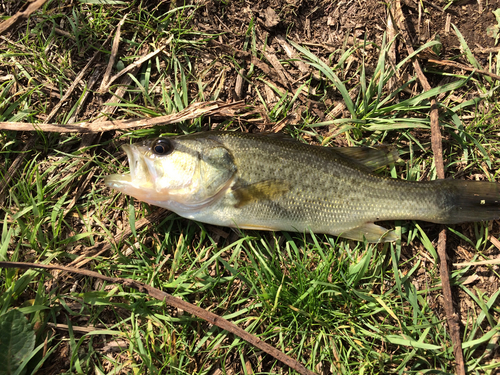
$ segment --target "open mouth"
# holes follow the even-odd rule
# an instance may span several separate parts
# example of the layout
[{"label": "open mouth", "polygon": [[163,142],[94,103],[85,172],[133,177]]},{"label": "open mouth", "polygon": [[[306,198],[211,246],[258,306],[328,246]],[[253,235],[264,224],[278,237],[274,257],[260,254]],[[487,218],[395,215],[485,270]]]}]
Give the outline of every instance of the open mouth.
[{"label": "open mouth", "polygon": [[152,182],[151,179],[151,175],[145,162],[140,148],[145,146],[129,145],[123,145],[122,148],[126,152],[128,160],[130,172],[129,174],[114,174],[105,177],[104,181],[107,186],[121,191],[126,192],[125,190],[132,188],[136,189],[141,188],[151,187]]},{"label": "open mouth", "polygon": [[122,148],[126,152],[128,160],[130,172],[131,179],[136,181],[145,182],[145,181],[149,182],[149,175],[147,166],[137,146],[129,145],[123,145]]}]

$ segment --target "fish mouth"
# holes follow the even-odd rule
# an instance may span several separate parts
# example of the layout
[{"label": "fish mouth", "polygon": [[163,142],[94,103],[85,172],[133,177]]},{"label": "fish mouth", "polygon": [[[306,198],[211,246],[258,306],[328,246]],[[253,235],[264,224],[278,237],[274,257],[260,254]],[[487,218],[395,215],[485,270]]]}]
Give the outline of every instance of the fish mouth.
[{"label": "fish mouth", "polygon": [[128,145],[123,145],[122,148],[126,153],[129,165],[130,173],[128,174],[115,174],[109,175],[104,178],[105,185],[109,187],[143,200],[144,194],[149,190],[154,190],[154,182],[143,155],[144,151],[143,148],[147,148],[146,146]]}]

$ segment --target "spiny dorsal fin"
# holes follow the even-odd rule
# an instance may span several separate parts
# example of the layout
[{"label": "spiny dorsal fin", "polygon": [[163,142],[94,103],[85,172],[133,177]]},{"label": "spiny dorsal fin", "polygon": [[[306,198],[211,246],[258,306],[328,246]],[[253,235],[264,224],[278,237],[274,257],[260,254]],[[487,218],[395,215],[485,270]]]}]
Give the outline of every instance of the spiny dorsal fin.
[{"label": "spiny dorsal fin", "polygon": [[[395,162],[399,159],[399,153],[396,147],[388,145],[379,145],[372,147],[335,147],[313,146],[316,147],[321,147],[324,149],[343,155],[344,157],[364,166],[372,171]],[[281,141],[300,142],[288,135],[281,133],[261,133],[263,136],[270,137],[281,140]]]},{"label": "spiny dorsal fin", "polygon": [[[327,150],[340,155],[356,164],[364,166],[368,171],[372,171],[395,162],[399,159],[399,152],[396,147],[387,145],[380,145],[372,147],[332,147],[316,146],[310,145],[313,147],[317,147],[323,150]],[[265,132],[261,133],[253,133],[253,135],[273,138],[277,140],[295,143],[301,143],[300,141],[284,133],[272,133]]]}]

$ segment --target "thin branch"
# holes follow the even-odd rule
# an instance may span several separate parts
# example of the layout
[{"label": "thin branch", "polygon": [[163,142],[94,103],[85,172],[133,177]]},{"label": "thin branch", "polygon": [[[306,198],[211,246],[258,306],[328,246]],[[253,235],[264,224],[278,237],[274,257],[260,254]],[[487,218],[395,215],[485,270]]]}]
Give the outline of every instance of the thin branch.
[{"label": "thin branch", "polygon": [[129,72],[139,66],[144,62],[155,56],[163,50],[163,47],[162,47],[140,58],[110,78],[108,82],[107,81],[105,85],[101,85],[101,86],[99,90],[101,92],[106,92],[114,81],[123,75]]},{"label": "thin branch", "polygon": [[[446,229],[444,228],[440,231],[437,249],[440,260],[440,273],[444,302],[444,308],[453,345],[453,350],[456,362],[456,373],[459,375],[465,375],[465,364],[463,355],[458,313],[457,315],[454,310],[448,268],[448,264],[446,252]],[[434,155],[436,170],[439,179],[444,179],[445,176],[442,149],[442,138],[439,123],[439,113],[436,99],[432,97],[430,118],[431,126],[431,145]],[[414,50],[410,41],[406,20],[402,11],[400,0],[396,0],[392,2],[392,9],[395,13],[396,22],[393,23],[398,26],[409,54],[413,54]],[[422,71],[421,67],[417,59],[413,59],[413,65],[418,77],[420,83],[425,91],[429,91],[431,87]]]},{"label": "thin branch", "polygon": [[308,375],[313,375],[315,374],[299,362],[253,335],[240,328],[236,325],[217,315],[153,287],[143,283],[130,279],[117,278],[105,276],[93,271],[84,270],[56,265],[51,265],[16,262],[0,262],[0,268],[15,268],[26,269],[39,268],[49,270],[59,270],[96,278],[135,289],[142,293],[146,293],[150,296],[164,302],[172,307],[180,309],[212,324],[237,336],[280,361],[301,374]]},{"label": "thin branch", "polygon": [[121,28],[125,22],[126,18],[127,18],[128,14],[126,14],[122,19],[117,26],[117,28],[114,39],[112,45],[110,57],[106,70],[101,83],[100,87],[98,91],[103,92],[107,91],[106,87],[110,81],[110,77],[112,68],[113,68],[118,51],[121,34]]},{"label": "thin branch", "polygon": [[0,24],[0,34],[4,33],[18,21],[22,19],[26,19],[34,12],[44,5],[47,0],[38,0],[29,4],[27,8],[23,11],[17,12],[17,13]]},{"label": "thin branch", "polygon": [[473,68],[453,61],[445,60],[428,59],[427,61],[430,63],[446,66],[448,66],[463,70],[472,72],[476,74],[479,74],[488,76],[496,80],[500,80],[500,75],[495,74],[487,71],[485,70]]},{"label": "thin branch", "polygon": [[194,119],[204,115],[208,116],[213,115],[226,117],[235,116],[239,110],[245,107],[244,101],[240,101],[231,103],[225,103],[218,101],[210,102],[199,102],[192,104],[188,107],[180,112],[173,114],[145,119],[121,120],[114,120],[90,123],[68,124],[36,124],[16,122],[0,122],[0,130],[23,131],[37,131],[67,133],[84,133],[101,132],[113,130],[128,129],[136,127],[145,128],[151,127],[157,125],[166,125]]}]

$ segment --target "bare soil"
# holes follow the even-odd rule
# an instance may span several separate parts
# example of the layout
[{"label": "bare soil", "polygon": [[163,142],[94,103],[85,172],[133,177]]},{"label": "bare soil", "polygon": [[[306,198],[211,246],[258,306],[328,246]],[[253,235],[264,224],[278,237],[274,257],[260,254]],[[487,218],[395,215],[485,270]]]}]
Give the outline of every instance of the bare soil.
[{"label": "bare soil", "polygon": [[[380,46],[384,32],[388,30],[389,13],[395,13],[383,2],[375,0],[353,1],[346,0],[317,2],[313,1],[274,0],[261,2],[253,1],[235,1],[226,5],[218,1],[209,1],[199,19],[193,25],[201,31],[215,30],[225,32],[220,41],[237,49],[241,50],[245,41],[245,33],[253,19],[257,26],[257,44],[261,49],[265,44],[275,49],[278,58],[286,58],[282,46],[277,40],[278,35],[287,36],[295,41],[306,42],[314,53],[321,56],[328,56],[333,60],[349,46],[374,43]],[[408,26],[412,44],[416,47],[430,40],[439,39],[443,45],[439,58],[443,60],[451,60],[468,63],[460,56],[463,52],[452,25],[457,27],[481,64],[487,64],[486,58],[491,50],[495,48],[495,39],[490,31],[497,23],[492,12],[500,6],[500,1],[494,0],[486,3],[473,1],[462,1],[445,9],[446,1],[426,1],[422,2],[415,0],[400,1]],[[397,61],[408,54],[402,43],[397,44]],[[374,54],[365,56],[365,65],[376,64],[377,51],[373,50]],[[287,72],[295,79],[300,78],[292,68]]]}]

